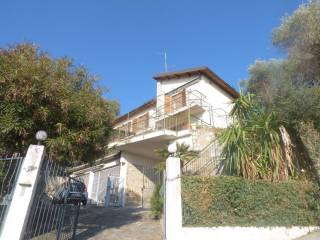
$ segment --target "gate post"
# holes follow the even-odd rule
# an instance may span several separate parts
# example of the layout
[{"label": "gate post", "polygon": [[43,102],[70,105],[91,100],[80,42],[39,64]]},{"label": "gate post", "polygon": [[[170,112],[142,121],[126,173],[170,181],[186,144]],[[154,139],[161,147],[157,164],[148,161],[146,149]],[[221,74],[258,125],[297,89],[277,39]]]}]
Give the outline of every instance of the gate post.
[{"label": "gate post", "polygon": [[169,144],[168,150],[170,154],[166,161],[166,168],[165,191],[165,240],[174,240],[181,239],[180,235],[182,231],[182,213],[181,190],[181,179],[180,158],[176,157],[176,143]]},{"label": "gate post", "polygon": [[93,199],[92,189],[93,191],[94,177],[94,172],[90,171],[89,173],[89,177],[87,189],[88,193],[88,199],[91,204]]},{"label": "gate post", "polygon": [[40,145],[30,145],[27,152],[26,156],[23,161],[21,168],[13,194],[12,201],[9,208],[7,217],[6,217],[0,239],[3,240],[18,240],[23,239],[24,232],[27,222],[32,202],[35,192],[42,161],[44,156],[44,146]]}]

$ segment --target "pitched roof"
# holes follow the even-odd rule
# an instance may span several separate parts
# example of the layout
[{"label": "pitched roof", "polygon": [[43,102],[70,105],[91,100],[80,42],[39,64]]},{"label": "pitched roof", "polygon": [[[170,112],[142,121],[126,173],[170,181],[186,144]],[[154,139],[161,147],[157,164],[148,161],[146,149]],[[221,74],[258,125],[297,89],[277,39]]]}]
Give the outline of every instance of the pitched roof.
[{"label": "pitched roof", "polygon": [[239,96],[239,93],[216,74],[207,67],[205,66],[201,67],[191,68],[179,71],[174,71],[162,73],[155,75],[153,78],[158,81],[175,79],[183,77],[187,77],[197,75],[203,74],[204,75],[226,92],[233,97],[236,98]]}]

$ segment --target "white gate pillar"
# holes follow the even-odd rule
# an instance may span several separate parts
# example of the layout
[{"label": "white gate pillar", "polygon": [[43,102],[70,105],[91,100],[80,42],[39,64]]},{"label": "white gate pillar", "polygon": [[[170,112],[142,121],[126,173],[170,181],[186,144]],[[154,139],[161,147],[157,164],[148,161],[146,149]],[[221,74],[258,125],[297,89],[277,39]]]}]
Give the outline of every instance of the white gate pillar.
[{"label": "white gate pillar", "polygon": [[40,145],[30,145],[27,152],[26,156],[23,161],[19,175],[17,180],[17,184],[14,190],[12,200],[4,224],[0,239],[3,240],[19,240],[23,238],[24,233],[32,203],[33,198],[35,193],[37,183],[42,161],[44,156],[44,146]]},{"label": "white gate pillar", "polygon": [[181,234],[182,230],[182,213],[181,190],[181,179],[180,158],[175,157],[176,147],[176,143],[172,143],[174,144],[169,145],[168,150],[171,155],[166,161],[166,171],[165,202],[165,222],[166,240],[176,240],[180,239]]},{"label": "white gate pillar", "polygon": [[94,179],[94,172],[90,171],[89,173],[89,177],[87,189],[88,195],[88,199],[90,203],[92,202],[92,198],[93,198],[92,194]]}]

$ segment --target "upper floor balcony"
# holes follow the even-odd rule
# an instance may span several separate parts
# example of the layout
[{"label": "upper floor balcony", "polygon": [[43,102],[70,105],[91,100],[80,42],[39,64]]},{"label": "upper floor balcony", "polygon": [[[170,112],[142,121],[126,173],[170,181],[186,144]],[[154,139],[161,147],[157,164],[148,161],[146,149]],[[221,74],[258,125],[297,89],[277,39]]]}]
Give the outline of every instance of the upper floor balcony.
[{"label": "upper floor balcony", "polygon": [[211,107],[208,103],[205,95],[195,90],[189,90],[183,89],[183,90],[170,94],[165,94],[157,97],[157,106],[141,115],[127,119],[122,123],[117,125],[114,130],[111,142],[115,143],[128,140],[133,137],[140,136],[142,137],[153,132],[169,132],[173,134],[183,130],[187,130],[191,128],[195,125],[210,125],[210,122],[203,121],[199,116]]}]

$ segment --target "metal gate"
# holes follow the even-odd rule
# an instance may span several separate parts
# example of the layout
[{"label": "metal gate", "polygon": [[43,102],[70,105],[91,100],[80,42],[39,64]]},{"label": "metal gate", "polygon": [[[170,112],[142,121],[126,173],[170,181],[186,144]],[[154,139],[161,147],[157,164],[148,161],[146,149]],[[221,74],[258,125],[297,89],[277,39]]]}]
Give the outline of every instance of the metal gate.
[{"label": "metal gate", "polygon": [[161,184],[161,180],[162,176],[161,171],[160,171],[156,168],[152,166],[148,166],[133,164],[141,173],[142,174],[141,189],[141,205],[143,208],[146,207],[150,207],[150,200],[151,198],[156,185]]},{"label": "metal gate", "polygon": [[94,173],[93,183],[92,194],[91,199],[92,197],[92,202],[98,205],[105,205],[106,201],[106,196],[108,180],[110,176],[115,177],[119,177],[120,173],[120,166],[113,166],[115,167],[106,168],[99,170],[95,172]]},{"label": "metal gate", "polygon": [[3,156],[0,155],[0,232],[5,219],[5,218],[11,202],[14,189],[20,170],[23,159],[23,157],[19,154],[12,154],[11,156],[7,155]]},{"label": "metal gate", "polygon": [[33,239],[55,239],[59,240],[70,239],[75,239],[76,229],[79,215],[80,205],[76,205],[66,204],[66,202],[59,204],[54,204],[52,200],[54,195],[60,188],[72,183],[75,179],[69,177],[65,170],[51,159],[45,159],[42,165],[34,199],[33,200],[31,209],[24,235],[24,240]]},{"label": "metal gate", "polygon": [[106,188],[105,202],[105,206],[108,207],[118,207],[122,206],[122,203],[124,190],[123,186],[124,182],[123,178],[119,177],[111,176],[109,176]]},{"label": "metal gate", "polygon": [[156,185],[161,184],[161,174],[159,170],[153,167],[147,166],[143,166],[142,171],[143,169],[142,197],[142,203],[141,203],[143,208],[146,207],[150,207],[150,200],[151,198]]}]

